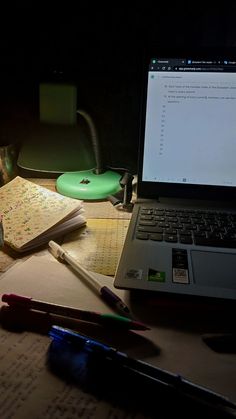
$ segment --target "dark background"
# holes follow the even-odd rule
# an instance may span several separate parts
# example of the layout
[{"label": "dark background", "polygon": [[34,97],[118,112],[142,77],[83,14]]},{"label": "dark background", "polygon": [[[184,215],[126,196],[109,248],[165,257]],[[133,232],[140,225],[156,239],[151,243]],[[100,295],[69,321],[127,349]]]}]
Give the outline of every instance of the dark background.
[{"label": "dark background", "polygon": [[38,86],[40,81],[61,76],[62,80],[75,82],[78,87],[78,107],[88,110],[95,119],[105,158],[108,165],[126,167],[135,172],[137,157],[140,96],[142,84],[141,70],[142,66],[141,58],[145,47],[153,43],[163,48],[195,48],[208,47],[236,48],[235,26],[236,16],[236,2],[229,2],[206,4],[199,2],[194,2],[160,5],[156,2],[143,2],[139,5],[127,5],[120,3],[109,3],[109,7],[98,3],[77,1],[48,6],[35,3],[31,6],[9,6],[0,10],[0,55],[1,59],[0,78],[0,141],[24,141],[33,120],[38,117]]}]

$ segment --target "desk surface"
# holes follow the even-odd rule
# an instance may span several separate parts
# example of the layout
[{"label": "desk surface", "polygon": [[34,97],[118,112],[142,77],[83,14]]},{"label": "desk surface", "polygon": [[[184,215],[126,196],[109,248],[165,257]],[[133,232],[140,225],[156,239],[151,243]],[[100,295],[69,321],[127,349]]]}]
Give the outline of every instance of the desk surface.
[{"label": "desk surface", "polygon": [[[175,304],[149,296],[144,298],[138,294],[123,291],[123,295],[137,319],[146,323],[151,327],[150,331],[122,335],[114,331],[108,334],[100,332],[104,341],[133,356],[141,359],[173,372],[178,373],[200,385],[205,386],[228,397],[236,403],[236,354],[216,353],[202,341],[202,336],[207,333],[235,331],[235,314],[233,308],[220,306],[205,307],[198,304],[189,305]],[[79,237],[74,233],[63,238],[63,247],[67,248],[76,257],[81,257],[92,270],[103,272],[103,267],[109,266],[111,276],[118,256],[117,249],[121,250],[122,245],[128,225],[130,215],[118,213],[109,203],[84,203],[89,215],[85,233]],[[13,351],[25,340],[30,348],[34,348],[35,354],[27,354],[29,373],[26,374],[25,385],[29,385],[32,363],[36,363],[43,372],[40,380],[46,380],[49,373],[44,371],[45,367],[39,352],[37,354],[37,346],[41,348],[48,348],[48,338],[35,335],[33,341],[28,335],[16,336],[1,330],[0,339],[2,350],[4,349],[5,342],[12,341]],[[86,400],[86,410],[88,406],[88,398],[73,388],[64,384],[57,396],[58,409],[64,412],[61,417],[70,419],[73,417],[70,408],[75,411],[78,407],[75,400]],[[95,411],[88,417],[95,418],[104,417],[101,408],[96,399],[90,397],[91,408]],[[107,418],[123,417],[122,409],[119,411],[112,406]],[[50,417],[53,401],[50,401],[50,409],[37,417],[46,419]],[[39,396],[46,397],[49,384],[45,384],[45,388],[40,390]],[[20,358],[23,354],[19,354],[17,348],[15,366],[21,363]],[[63,296],[63,287],[68,285],[62,283],[58,293]],[[99,262],[93,265],[93,258],[95,254]],[[0,359],[7,359],[7,355],[0,353]],[[56,387],[62,385],[54,378]],[[4,376],[0,374],[0,381],[5,382]],[[14,416],[15,419],[25,418],[26,416]],[[141,417],[141,415],[133,416],[129,415],[124,417]],[[101,211],[100,218],[95,217]],[[27,411],[28,417],[34,417]],[[121,228],[117,227],[121,221]]]}]

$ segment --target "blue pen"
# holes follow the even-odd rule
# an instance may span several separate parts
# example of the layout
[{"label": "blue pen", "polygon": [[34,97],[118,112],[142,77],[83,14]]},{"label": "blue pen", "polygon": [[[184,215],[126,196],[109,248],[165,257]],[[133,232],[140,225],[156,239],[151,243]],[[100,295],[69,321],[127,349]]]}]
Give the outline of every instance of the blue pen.
[{"label": "blue pen", "polygon": [[[130,357],[126,354],[98,341],[64,328],[57,326],[53,326],[49,334],[53,339],[51,350],[49,358],[50,362],[56,369],[60,368],[65,371],[78,380],[78,374],[81,374],[84,381],[90,379],[94,385],[96,379],[94,372],[99,376],[99,382],[102,386],[102,380],[115,381],[118,389],[125,386],[139,388],[149,388],[149,394],[162,390],[176,400],[186,399],[191,401],[191,403],[202,404],[218,411],[232,411],[236,415],[236,405],[227,398],[204,387],[199,386],[179,375],[171,373],[167,371],[144,362]],[[73,357],[77,361],[73,364]],[[91,377],[91,370],[94,371]]]}]

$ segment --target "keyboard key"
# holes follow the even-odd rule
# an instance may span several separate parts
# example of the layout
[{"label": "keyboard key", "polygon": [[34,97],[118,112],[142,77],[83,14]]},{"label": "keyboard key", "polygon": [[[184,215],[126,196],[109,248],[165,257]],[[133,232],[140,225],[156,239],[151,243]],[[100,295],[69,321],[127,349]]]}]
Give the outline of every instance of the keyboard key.
[{"label": "keyboard key", "polygon": [[143,240],[164,241],[172,243],[179,243],[188,245],[192,245],[216,247],[221,247],[236,248],[236,213],[215,211],[173,208],[143,208],[140,212],[140,217],[136,237]]},{"label": "keyboard key", "polygon": [[150,240],[159,241],[163,241],[163,235],[161,234],[150,234],[149,237]]}]

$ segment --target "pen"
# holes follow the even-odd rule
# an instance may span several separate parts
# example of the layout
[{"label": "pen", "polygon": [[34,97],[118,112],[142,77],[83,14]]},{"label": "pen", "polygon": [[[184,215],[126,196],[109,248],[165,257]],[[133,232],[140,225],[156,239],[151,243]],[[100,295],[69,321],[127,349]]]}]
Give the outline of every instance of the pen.
[{"label": "pen", "polygon": [[99,324],[105,326],[136,330],[146,330],[149,328],[141,323],[122,316],[107,313],[107,314],[100,313],[92,311],[83,310],[67,306],[59,305],[38,300],[29,297],[13,294],[2,294],[2,301],[7,303],[11,307],[19,308],[27,310],[36,310],[41,311],[47,313],[51,313],[84,321]]},{"label": "pen", "polygon": [[95,277],[83,267],[71,256],[60,246],[54,241],[50,241],[49,246],[53,255],[56,259],[60,259],[64,260],[69,263],[69,264],[80,276],[85,282],[89,283],[98,294],[101,297],[110,305],[118,310],[121,315],[125,316],[130,316],[130,311],[128,307],[111,289],[106,286],[101,286],[101,284],[97,281]]},{"label": "pen", "polygon": [[[69,362],[71,356],[65,357],[66,345],[68,345],[68,350],[72,349],[72,354],[84,352],[94,359],[93,365],[98,366],[98,371],[101,372],[99,368],[103,369],[106,362],[109,364],[108,373],[114,368],[113,374],[115,370],[117,374],[121,373],[123,386],[125,385],[127,372],[132,372],[135,379],[133,385],[134,387],[138,378],[151,385],[155,395],[157,395],[155,384],[166,390],[170,390],[172,397],[176,396],[177,400],[186,397],[190,401],[202,404],[213,409],[227,411],[236,414],[236,404],[232,402],[227,398],[204,387],[196,384],[179,375],[157,367],[142,361],[130,357],[126,354],[117,350],[114,348],[83,335],[61,327],[53,326],[49,333],[55,343],[56,352],[51,354],[51,358],[52,363],[58,362],[62,366],[60,358],[60,351],[62,352],[64,361]],[[74,375],[79,373],[81,369],[77,369],[77,372],[72,368],[70,372]],[[69,373],[70,368],[66,369]],[[140,389],[140,382],[138,386]],[[169,401],[171,404],[171,397]]]}]

